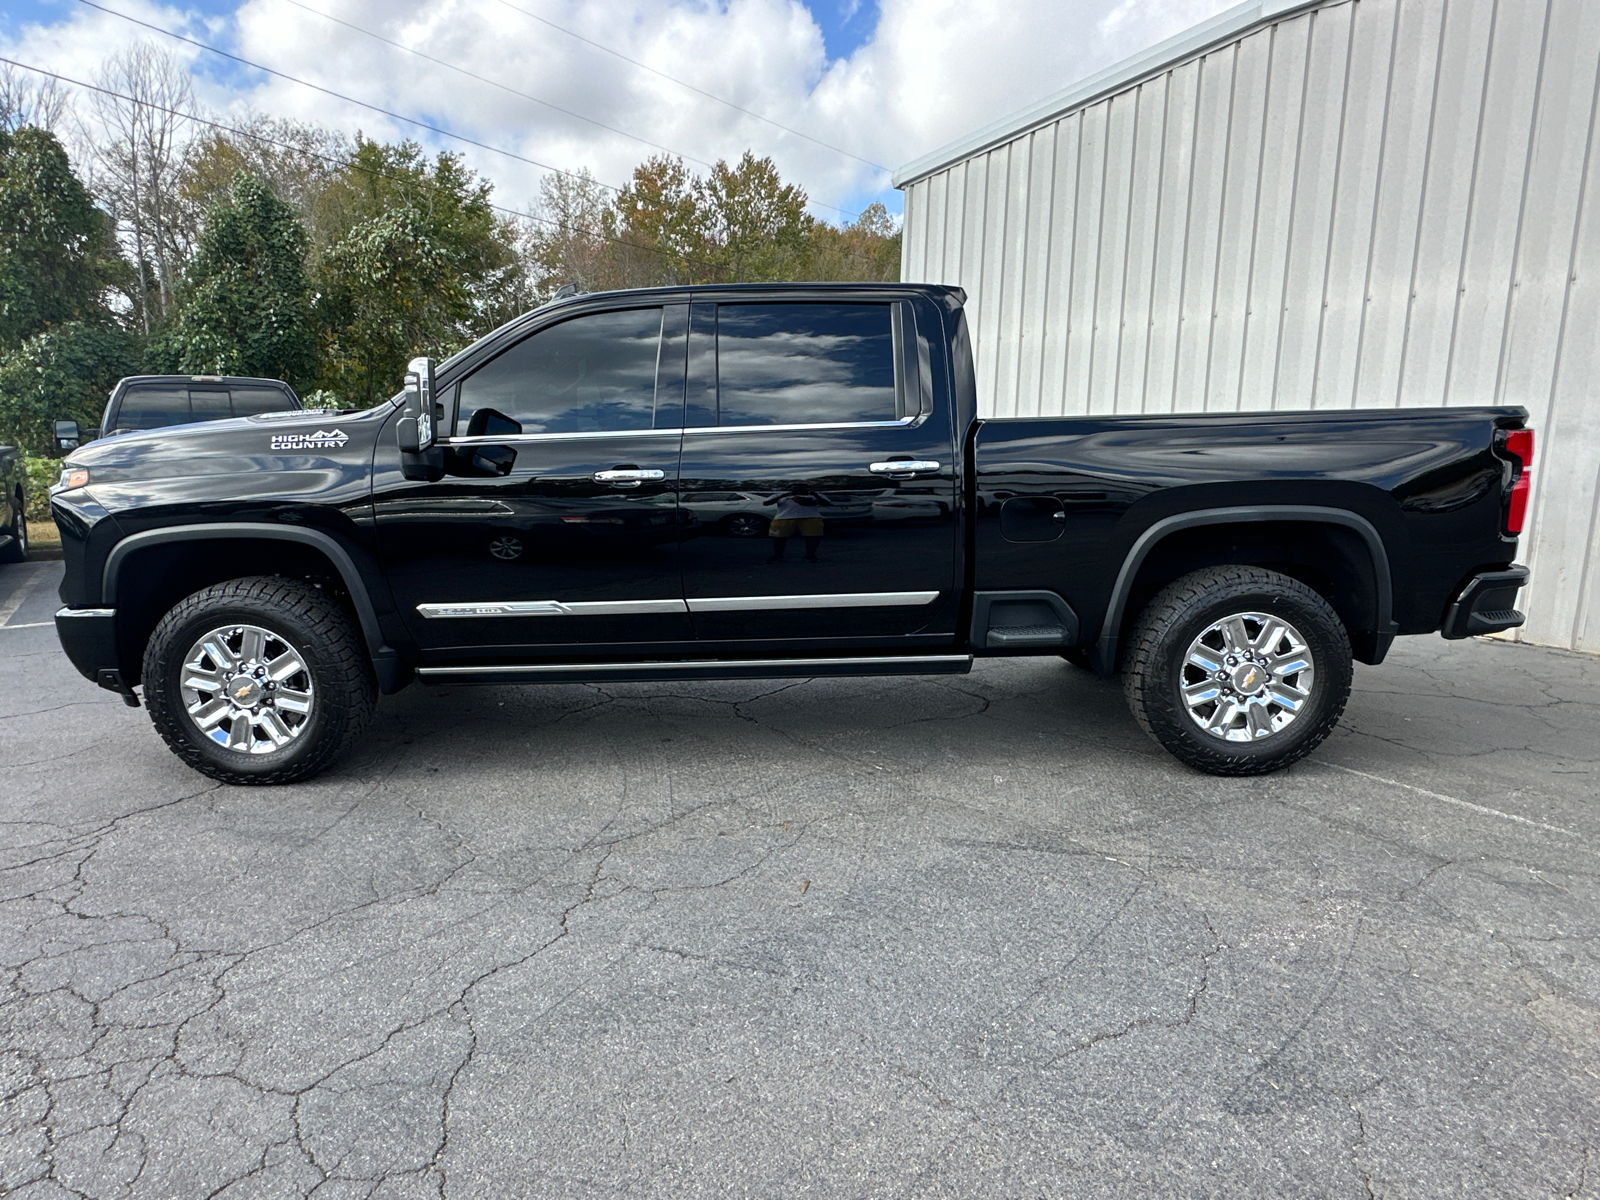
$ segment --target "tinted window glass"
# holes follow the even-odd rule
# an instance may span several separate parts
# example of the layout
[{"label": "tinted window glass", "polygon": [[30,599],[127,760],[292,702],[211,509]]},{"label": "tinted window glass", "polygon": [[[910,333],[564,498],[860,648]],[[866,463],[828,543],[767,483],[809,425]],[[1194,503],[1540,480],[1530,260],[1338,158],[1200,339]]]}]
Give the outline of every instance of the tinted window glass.
[{"label": "tinted window glass", "polygon": [[133,387],[125,393],[120,404],[115,428],[127,430],[144,430],[188,422],[192,419],[187,388],[180,386]]},{"label": "tinted window glass", "polygon": [[719,424],[724,425],[799,424],[896,420],[898,413],[894,308],[891,304],[755,304],[719,305],[717,318]]},{"label": "tinted window glass", "polygon": [[195,388],[190,390],[190,399],[193,419],[197,421],[223,419],[232,416],[228,391],[219,389],[201,389]]},{"label": "tinted window glass", "polygon": [[461,386],[457,433],[468,436],[491,434],[610,431],[653,428],[662,309],[652,308],[581,316],[543,330],[512,347],[468,377]]},{"label": "tinted window glass", "polygon": [[291,411],[294,406],[287,394],[277,388],[255,387],[235,387],[231,389],[232,401],[232,416],[241,417],[270,412]]}]

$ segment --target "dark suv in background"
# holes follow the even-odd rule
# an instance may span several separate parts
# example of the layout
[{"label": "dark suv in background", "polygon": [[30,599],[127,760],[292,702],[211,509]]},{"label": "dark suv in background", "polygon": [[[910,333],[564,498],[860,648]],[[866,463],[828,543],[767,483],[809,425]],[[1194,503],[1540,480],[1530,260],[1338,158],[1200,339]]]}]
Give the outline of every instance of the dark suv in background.
[{"label": "dark suv in background", "polygon": [[0,563],[21,562],[27,558],[28,551],[26,517],[25,472],[20,449],[7,445],[0,445]]},{"label": "dark suv in background", "polygon": [[269,379],[225,376],[143,375],[123,378],[111,392],[100,429],[101,436],[228,418],[299,410],[302,406],[296,393],[284,382]]}]

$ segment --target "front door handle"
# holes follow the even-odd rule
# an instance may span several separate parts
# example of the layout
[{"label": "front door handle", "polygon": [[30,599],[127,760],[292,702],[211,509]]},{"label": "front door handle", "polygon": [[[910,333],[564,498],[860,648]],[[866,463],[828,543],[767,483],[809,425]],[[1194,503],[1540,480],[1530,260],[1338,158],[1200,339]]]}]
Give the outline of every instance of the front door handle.
[{"label": "front door handle", "polygon": [[942,465],[937,461],[929,460],[895,460],[897,461],[875,462],[869,464],[869,470],[875,474],[892,476],[909,476],[917,474],[938,471]]},{"label": "front door handle", "polygon": [[639,487],[643,481],[659,481],[665,479],[665,471],[657,469],[617,468],[616,469],[596,471],[592,479],[597,483],[611,484],[618,487],[629,488]]}]

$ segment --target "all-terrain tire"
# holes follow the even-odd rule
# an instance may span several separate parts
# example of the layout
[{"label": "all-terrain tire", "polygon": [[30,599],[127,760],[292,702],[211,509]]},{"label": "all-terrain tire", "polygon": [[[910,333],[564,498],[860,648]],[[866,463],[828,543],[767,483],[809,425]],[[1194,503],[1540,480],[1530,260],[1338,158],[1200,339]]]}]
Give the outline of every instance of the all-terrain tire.
[{"label": "all-terrain tire", "polygon": [[[326,767],[358,741],[375,712],[378,685],[357,622],[330,596],[308,582],[276,575],[238,579],[210,586],[185,598],[161,619],[147,644],[143,664],[144,697],[156,729],[172,751],[188,765],[207,776],[231,784],[281,784],[308,778]],[[192,716],[182,694],[186,655],[206,633],[233,625],[265,630],[280,644],[297,653],[310,680],[311,711],[288,744],[266,752],[251,753],[222,745],[205,734]]]},{"label": "all-terrain tire", "polygon": [[[1353,671],[1348,633],[1338,615],[1320,595],[1296,579],[1259,567],[1223,566],[1199,570],[1174,581],[1154,597],[1140,614],[1129,640],[1123,670],[1125,696],[1136,721],[1155,740],[1186,765],[1210,774],[1232,776],[1262,775],[1281,769],[1308,755],[1335,727],[1347,702]],[[1284,620],[1301,636],[1311,667],[1310,693],[1281,729],[1257,736],[1248,734],[1247,704],[1238,710],[1249,740],[1234,741],[1205,730],[1185,699],[1184,686],[1200,687],[1185,676],[1195,640],[1207,635],[1222,643],[1216,673],[1228,672],[1227,639],[1207,633],[1218,623],[1239,614],[1263,614]],[[1208,678],[1195,667],[1188,667],[1189,677]],[[1282,708],[1263,708],[1264,713],[1286,714]],[[1202,708],[1201,713],[1220,714],[1220,707]],[[1293,695],[1293,682],[1284,694]]]}]

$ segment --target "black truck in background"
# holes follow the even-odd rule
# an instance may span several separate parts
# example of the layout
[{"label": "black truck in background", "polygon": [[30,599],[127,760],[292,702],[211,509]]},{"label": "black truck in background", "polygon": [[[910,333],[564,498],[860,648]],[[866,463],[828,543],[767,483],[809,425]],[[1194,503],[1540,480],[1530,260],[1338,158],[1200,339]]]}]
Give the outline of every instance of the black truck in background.
[{"label": "black truck in background", "polygon": [[57,624],[63,647],[86,677],[148,706],[158,732],[194,768],[228,782],[283,782],[313,774],[359,738],[379,696],[409,684],[962,673],[980,656],[1051,655],[1122,680],[1136,720],[1179,759],[1207,773],[1262,774],[1298,760],[1328,736],[1346,703],[1354,661],[1380,664],[1396,634],[1478,635],[1522,624],[1513,602],[1528,573],[1514,563],[1526,502],[1533,437],[1521,408],[980,419],[961,290],[944,286],[850,284],[671,288],[569,297],[519,318],[439,365],[415,359],[401,395],[366,412],[282,412],[107,438],[72,453],[51,501],[67,559]]}]

